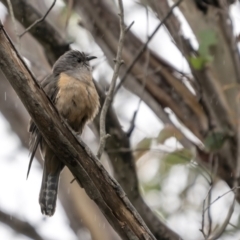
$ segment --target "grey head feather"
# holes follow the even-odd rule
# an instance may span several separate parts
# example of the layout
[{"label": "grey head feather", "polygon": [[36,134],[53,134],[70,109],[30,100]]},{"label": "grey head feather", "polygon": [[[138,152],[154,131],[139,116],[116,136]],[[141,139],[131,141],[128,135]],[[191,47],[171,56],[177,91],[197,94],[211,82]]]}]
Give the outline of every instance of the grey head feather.
[{"label": "grey head feather", "polygon": [[53,74],[56,76],[62,73],[63,72],[67,72],[77,69],[75,68],[80,68],[84,67],[90,69],[89,61],[97,57],[90,56],[87,54],[83,52],[81,52],[77,50],[70,50],[60,57],[55,63],[53,67]]}]

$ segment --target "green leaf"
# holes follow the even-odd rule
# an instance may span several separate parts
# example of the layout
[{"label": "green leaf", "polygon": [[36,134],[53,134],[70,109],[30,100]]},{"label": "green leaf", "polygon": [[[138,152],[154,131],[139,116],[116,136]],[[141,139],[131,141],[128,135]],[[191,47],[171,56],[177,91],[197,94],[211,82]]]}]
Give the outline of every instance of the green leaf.
[{"label": "green leaf", "polygon": [[164,156],[163,159],[165,162],[166,163],[171,165],[182,164],[186,164],[190,162],[193,157],[193,153],[188,149],[182,148],[184,149],[177,150],[170,153]]},{"label": "green leaf", "polygon": [[204,66],[204,62],[205,63],[203,58],[201,57],[190,57],[190,60],[189,58],[191,66],[196,70],[202,70]]},{"label": "green leaf", "polygon": [[230,135],[225,132],[212,132],[208,134],[208,135],[204,140],[204,144],[207,150],[210,151],[216,151],[222,148],[223,145],[228,138],[230,138]]},{"label": "green leaf", "polygon": [[199,43],[198,56],[194,56],[189,59],[191,66],[196,70],[202,70],[205,64],[213,61],[213,57],[210,53],[210,48],[215,46],[217,43],[217,38],[216,34],[213,30],[209,29],[202,31],[199,35]]},{"label": "green leaf", "polygon": [[209,62],[213,60],[213,58],[210,54],[210,48],[216,45],[217,43],[217,38],[216,34],[213,30],[209,29],[202,31],[199,36],[200,42],[199,48],[198,52],[200,56],[204,61],[204,63]]},{"label": "green leaf", "polygon": [[142,139],[136,146],[136,150],[137,149],[140,151],[136,151],[135,154],[135,161],[136,161],[141,157],[147,152],[149,151],[152,141],[152,138],[146,138]]},{"label": "green leaf", "polygon": [[172,137],[174,137],[178,140],[180,140],[184,137],[183,135],[175,126],[171,125],[166,125],[160,132],[157,138],[157,142],[161,144],[165,144],[163,143],[168,139]]}]

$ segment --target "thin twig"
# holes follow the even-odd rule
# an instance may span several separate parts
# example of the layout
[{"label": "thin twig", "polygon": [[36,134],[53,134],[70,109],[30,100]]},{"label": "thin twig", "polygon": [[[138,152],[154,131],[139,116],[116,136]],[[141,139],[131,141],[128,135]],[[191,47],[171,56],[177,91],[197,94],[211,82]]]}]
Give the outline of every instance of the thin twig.
[{"label": "thin twig", "polygon": [[[209,185],[210,185],[209,189],[206,196],[203,201],[202,214],[202,226],[200,230],[206,240],[209,235],[210,235],[211,231],[212,220],[211,216],[210,207],[209,208],[211,201],[211,197],[213,186],[213,173],[212,175],[213,169],[213,154],[211,154],[210,159],[211,168],[210,181]],[[208,229],[208,233],[206,234],[204,230],[205,226],[205,207],[208,210],[207,211],[208,220],[210,224],[210,225]],[[206,200],[208,205],[208,207],[207,208],[205,206],[206,204]]]},{"label": "thin twig", "polygon": [[[193,162],[191,165],[193,166],[191,167],[197,168],[195,169],[199,171],[198,172],[206,181],[206,183],[207,181],[209,185],[211,182],[208,178],[209,175],[210,177],[210,175],[206,169],[201,166],[202,165],[197,162]],[[204,173],[203,175],[203,172],[207,174],[207,175],[206,177]]]},{"label": "thin twig", "polygon": [[[208,200],[208,206],[210,206],[211,203],[212,195],[212,191],[216,176],[217,176],[218,164],[218,160],[217,155],[213,160],[213,153],[209,156],[211,157],[210,161],[211,165],[211,189],[209,193]],[[208,209],[207,211],[208,215],[208,224],[209,224],[207,236],[209,237],[211,235],[212,231],[212,218],[210,210],[210,207]]]},{"label": "thin twig", "polygon": [[239,227],[229,222],[229,225],[238,230],[239,230]]},{"label": "thin twig", "polygon": [[163,24],[164,26],[164,24],[171,15],[173,11],[183,0],[178,0],[170,9],[166,16],[165,16],[155,29],[143,46],[141,47],[131,63],[127,68],[120,81],[116,88],[115,93],[114,93],[115,95],[120,88],[124,82],[126,80],[127,76],[134,66],[138,60],[144,52],[147,47],[147,46],[152,39],[158,31]]},{"label": "thin twig", "polygon": [[11,213],[6,213],[1,210],[0,211],[0,222],[8,226],[18,234],[21,234],[29,238],[30,239],[41,240],[45,239],[36,231],[37,227],[30,224],[29,222],[25,221],[24,221]]},{"label": "thin twig", "polygon": [[[209,237],[208,240],[213,240],[220,239],[218,238],[222,235],[230,221],[231,218],[234,211],[235,202],[237,197],[238,193],[237,189],[239,188],[239,184],[238,183],[240,176],[240,107],[239,107],[238,108],[237,114],[238,118],[237,137],[238,142],[237,144],[238,150],[236,165],[236,170],[234,176],[234,180],[233,184],[234,188],[233,193],[234,193],[234,197],[231,205],[226,218],[221,227],[217,229],[213,235],[214,236]],[[240,93],[239,93],[236,100],[237,100],[238,107],[239,105],[240,103]]]},{"label": "thin twig", "polygon": [[240,187],[233,187],[233,188],[229,190],[223,194],[217,197],[214,201],[210,203],[210,205],[205,208],[204,211],[207,211],[209,207],[219,200],[220,199],[226,195],[237,190],[238,189],[240,189]]},{"label": "thin twig", "polygon": [[[205,211],[202,211],[202,222],[200,231],[201,231],[205,239],[207,238],[207,235],[204,230],[205,224]],[[206,196],[203,201],[203,208],[201,209],[205,209],[206,200],[209,196],[209,195],[211,192],[212,188],[212,184],[211,184]]]},{"label": "thin twig", "polygon": [[[208,226],[209,224],[208,229],[207,236],[209,237],[212,231],[212,221],[211,210],[210,212],[211,208],[209,207],[207,212],[208,214],[207,213],[208,219]],[[213,184],[212,186],[211,184],[210,192],[209,192],[207,204],[209,205],[211,201],[212,195]]]},{"label": "thin twig", "polygon": [[18,34],[17,29],[15,17],[12,5],[11,0],[7,0],[9,10],[10,16],[12,20],[15,34],[16,34],[17,40],[17,42],[20,49],[20,43]]},{"label": "thin twig", "polygon": [[36,25],[41,22],[44,21],[47,16],[54,6],[56,2],[56,0],[54,0],[52,4],[45,14],[44,16],[37,20],[22,32],[19,36],[20,39],[22,36]]},{"label": "thin twig", "polygon": [[[210,175],[209,171],[201,162],[197,161],[196,163],[197,163],[196,167],[197,167],[203,171],[199,171],[199,172],[205,179],[208,183],[210,186],[211,182],[211,173]],[[207,175],[206,177],[203,173],[204,171]],[[209,180],[208,178],[209,176]]]},{"label": "thin twig", "polygon": [[120,34],[117,52],[114,70],[110,86],[105,99],[102,109],[100,117],[100,141],[99,148],[97,153],[97,157],[100,159],[105,147],[106,141],[106,139],[109,135],[106,134],[106,115],[109,107],[112,101],[114,93],[114,91],[116,83],[119,73],[120,67],[123,63],[122,59],[122,52],[125,34],[126,32],[129,28],[124,29],[124,12],[122,0],[118,0],[120,12],[119,14],[120,22]]},{"label": "thin twig", "polygon": [[64,29],[65,29],[65,33],[66,33],[66,29],[67,29],[69,23],[69,19],[70,19],[73,6],[73,0],[68,0],[67,8],[66,19]]},{"label": "thin twig", "polygon": [[206,240],[215,240],[219,239],[219,238],[225,230],[227,226],[228,225],[234,211],[234,207],[236,198],[236,194],[234,194],[234,197],[232,203],[228,212],[228,214],[224,222],[220,228],[218,229],[217,230],[212,237],[210,237]]},{"label": "thin twig", "polygon": [[125,29],[125,33],[127,33],[131,28],[135,22],[136,21],[132,21],[130,25]]},{"label": "thin twig", "polygon": [[[210,183],[211,189],[208,196],[208,206],[210,206],[211,202],[212,197],[212,193],[213,185],[214,185],[217,174],[218,168],[218,157],[213,155],[213,153],[211,153],[210,156],[211,172],[211,185]],[[212,218],[210,210],[210,207],[209,207],[207,211],[208,215],[208,224],[209,224],[207,236],[208,238],[211,235],[212,231]]]},{"label": "thin twig", "polygon": [[238,111],[237,110],[238,116],[238,125],[237,134],[238,144],[237,142],[238,148],[237,163],[235,177],[235,182],[236,186],[234,187],[238,187],[238,183],[240,176],[240,106],[239,108],[240,104],[240,92],[239,92],[237,97],[237,101]]},{"label": "thin twig", "polygon": [[[142,101],[142,97],[143,97],[146,84],[146,79],[148,74],[148,70],[150,54],[149,49],[147,52],[146,64],[143,78],[142,93],[141,92],[139,100],[138,102],[137,109],[134,111],[132,119],[130,122],[130,126],[128,131],[127,132],[127,136],[130,138],[133,131],[134,131],[135,127],[135,123],[140,107]],[[149,8],[145,7],[146,8],[147,26],[146,28],[147,38],[149,37],[149,18],[148,9]]]},{"label": "thin twig", "polygon": [[[210,180],[209,184],[210,186],[207,194],[203,202],[202,215],[202,227],[200,230],[202,233],[205,239],[208,239],[212,232],[212,218],[210,210],[210,206],[212,205],[211,201],[212,191],[215,180],[217,174],[218,166],[218,160],[216,156],[215,155],[215,159],[213,153],[212,155],[211,153],[209,163],[210,161],[211,167]],[[205,226],[204,221],[205,223],[205,214],[207,210],[208,226],[209,224],[207,233],[206,234],[204,230]],[[205,207],[206,202],[207,200],[207,207]]]}]

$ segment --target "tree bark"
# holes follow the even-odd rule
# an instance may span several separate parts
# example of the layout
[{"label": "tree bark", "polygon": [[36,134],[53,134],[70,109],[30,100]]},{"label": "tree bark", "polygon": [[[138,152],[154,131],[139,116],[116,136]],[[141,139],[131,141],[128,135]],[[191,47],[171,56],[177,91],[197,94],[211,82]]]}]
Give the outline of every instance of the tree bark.
[{"label": "tree bark", "polygon": [[41,133],[49,145],[74,175],[80,186],[84,187],[90,198],[96,202],[108,220],[123,239],[155,239],[137,212],[132,206],[119,184],[112,178],[108,174],[99,161],[85,144],[81,140],[77,140],[65,124],[60,118],[58,113],[43,91],[36,82],[10,41],[1,24],[0,29],[0,63],[1,69],[15,90],[37,125]]}]

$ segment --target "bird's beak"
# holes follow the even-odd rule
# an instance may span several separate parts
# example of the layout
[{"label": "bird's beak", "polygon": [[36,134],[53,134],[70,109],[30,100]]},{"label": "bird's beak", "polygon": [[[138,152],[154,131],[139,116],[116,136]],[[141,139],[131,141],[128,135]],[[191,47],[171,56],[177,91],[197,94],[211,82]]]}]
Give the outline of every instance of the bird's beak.
[{"label": "bird's beak", "polygon": [[88,56],[86,59],[89,61],[97,58],[98,57],[92,56]]}]

